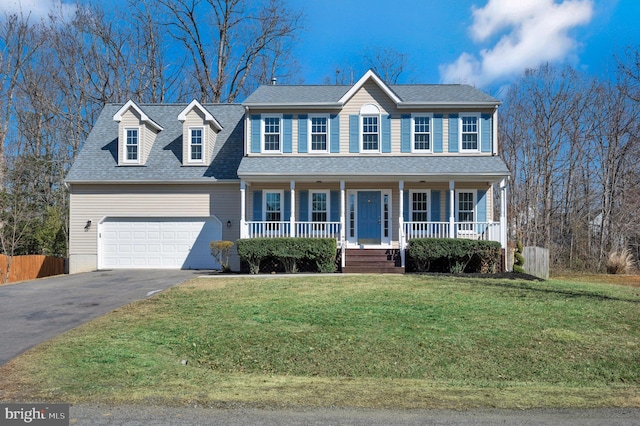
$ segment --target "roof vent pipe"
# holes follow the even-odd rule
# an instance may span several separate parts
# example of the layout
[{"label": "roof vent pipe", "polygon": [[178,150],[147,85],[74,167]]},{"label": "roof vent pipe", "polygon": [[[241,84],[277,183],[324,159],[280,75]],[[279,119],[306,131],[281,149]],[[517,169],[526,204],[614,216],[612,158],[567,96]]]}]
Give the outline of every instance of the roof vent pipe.
[{"label": "roof vent pipe", "polygon": [[277,83],[277,79],[276,77],[272,77],[271,80],[271,85],[275,86]]}]

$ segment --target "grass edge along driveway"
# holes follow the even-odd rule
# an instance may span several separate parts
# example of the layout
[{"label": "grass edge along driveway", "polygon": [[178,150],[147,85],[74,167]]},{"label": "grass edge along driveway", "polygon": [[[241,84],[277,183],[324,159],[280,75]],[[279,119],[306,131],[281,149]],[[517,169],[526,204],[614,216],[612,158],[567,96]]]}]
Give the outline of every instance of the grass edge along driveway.
[{"label": "grass edge along driveway", "polygon": [[0,371],[0,400],[114,404],[133,403],[176,405],[287,407],[435,408],[640,407],[640,289],[632,287],[563,281],[533,282],[520,280],[412,275],[364,275],[356,276],[320,275],[316,276],[241,277],[192,280],[148,300],[129,305],[56,338],[9,362]]}]

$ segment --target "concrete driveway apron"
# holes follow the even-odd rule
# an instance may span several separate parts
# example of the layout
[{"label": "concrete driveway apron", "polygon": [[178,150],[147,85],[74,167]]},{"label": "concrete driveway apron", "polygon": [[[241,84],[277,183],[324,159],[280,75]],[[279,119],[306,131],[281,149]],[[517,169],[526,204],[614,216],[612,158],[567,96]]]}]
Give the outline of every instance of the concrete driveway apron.
[{"label": "concrete driveway apron", "polygon": [[53,277],[10,285],[0,286],[0,366],[25,351],[55,336],[131,302],[147,298],[158,292],[197,276],[202,275],[203,271],[181,270],[114,270]]}]

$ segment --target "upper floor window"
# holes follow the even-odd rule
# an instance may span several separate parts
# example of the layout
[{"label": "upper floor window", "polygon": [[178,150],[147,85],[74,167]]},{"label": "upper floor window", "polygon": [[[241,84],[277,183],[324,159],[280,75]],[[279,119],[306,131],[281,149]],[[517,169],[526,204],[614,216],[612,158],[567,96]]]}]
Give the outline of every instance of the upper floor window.
[{"label": "upper floor window", "polygon": [[479,125],[479,116],[476,114],[471,114],[467,115],[461,115],[460,118],[461,152],[468,151],[479,151],[479,136],[480,132]]},{"label": "upper floor window", "polygon": [[362,151],[379,151],[379,116],[362,116]]},{"label": "upper floor window", "polygon": [[329,121],[327,116],[309,116],[310,134],[310,152],[327,152],[328,130],[328,123]]},{"label": "upper floor window", "polygon": [[265,116],[263,120],[263,151],[268,152],[281,152],[281,117],[277,116]]},{"label": "upper floor window", "polygon": [[194,162],[203,162],[203,142],[204,128],[191,128],[189,134],[190,138],[189,145],[189,161]]},{"label": "upper floor window", "polygon": [[474,222],[475,217],[474,212],[474,205],[475,207],[474,199],[475,191],[458,191],[457,195],[458,199],[458,218],[457,218],[459,222]]},{"label": "upper floor window", "polygon": [[417,222],[428,222],[428,192],[412,192],[412,200],[411,198],[412,206],[412,221]]},{"label": "upper floor window", "polygon": [[124,130],[125,134],[125,162],[132,162],[136,163],[139,162],[139,128],[127,128]]},{"label": "upper floor window", "polygon": [[413,117],[412,138],[413,146],[413,151],[431,151],[431,115],[417,115]]}]

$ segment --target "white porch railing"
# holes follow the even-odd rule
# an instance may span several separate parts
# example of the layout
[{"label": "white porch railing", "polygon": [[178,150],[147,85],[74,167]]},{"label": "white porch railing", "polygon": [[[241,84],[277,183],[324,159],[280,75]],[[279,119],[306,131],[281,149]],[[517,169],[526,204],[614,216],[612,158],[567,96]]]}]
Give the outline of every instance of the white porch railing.
[{"label": "white porch railing", "polygon": [[340,234],[341,226],[340,222],[294,222],[293,233],[292,232],[291,222],[253,221],[247,221],[248,234],[248,238],[266,238],[289,237],[312,238],[333,238],[340,239]]},{"label": "white porch railing", "polygon": [[451,231],[451,226],[449,222],[404,222],[404,237],[402,242],[405,243],[414,238],[457,238],[495,241],[500,242],[500,222],[458,222],[454,223],[454,232],[452,236]]}]

